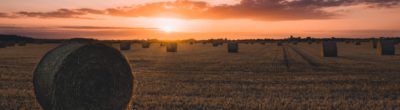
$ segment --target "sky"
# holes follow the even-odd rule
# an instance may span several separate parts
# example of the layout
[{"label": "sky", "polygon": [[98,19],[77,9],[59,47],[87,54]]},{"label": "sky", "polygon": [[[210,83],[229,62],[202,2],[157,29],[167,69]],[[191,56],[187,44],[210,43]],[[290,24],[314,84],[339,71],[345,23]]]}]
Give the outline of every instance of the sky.
[{"label": "sky", "polygon": [[240,39],[273,38],[284,38],[291,35],[305,37],[350,37],[355,38],[378,37],[393,37],[400,36],[400,0],[144,0],[51,0],[0,0],[0,34],[15,34],[35,37],[57,39],[82,37],[86,38],[109,39],[164,39],[168,40],[183,39],[204,39],[217,38]]}]

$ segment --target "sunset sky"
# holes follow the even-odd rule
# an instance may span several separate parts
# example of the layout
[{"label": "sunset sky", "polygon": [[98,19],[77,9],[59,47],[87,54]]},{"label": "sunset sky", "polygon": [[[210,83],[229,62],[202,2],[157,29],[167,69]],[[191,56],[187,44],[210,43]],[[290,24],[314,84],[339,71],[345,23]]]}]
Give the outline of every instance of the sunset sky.
[{"label": "sunset sky", "polygon": [[14,34],[30,36],[38,38],[62,38],[87,37],[101,39],[186,39],[190,38],[199,39],[218,38],[241,39],[264,38],[284,38],[290,35],[306,37],[308,36],[317,37],[389,37],[400,36],[400,0],[0,0],[0,34]]}]

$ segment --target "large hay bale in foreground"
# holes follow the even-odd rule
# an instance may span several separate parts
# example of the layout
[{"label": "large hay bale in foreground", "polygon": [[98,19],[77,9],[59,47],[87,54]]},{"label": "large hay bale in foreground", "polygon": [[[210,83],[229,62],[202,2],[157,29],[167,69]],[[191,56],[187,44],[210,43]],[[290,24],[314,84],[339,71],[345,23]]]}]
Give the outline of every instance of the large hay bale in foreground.
[{"label": "large hay bale in foreground", "polygon": [[335,41],[325,41],[323,42],[322,43],[322,56],[325,57],[337,57],[337,45]]},{"label": "large hay bale in foreground", "polygon": [[238,53],[239,47],[239,46],[237,42],[229,42],[227,46],[229,54],[230,53]]},{"label": "large hay bale in foreground", "polygon": [[120,50],[130,50],[131,48],[131,43],[129,42],[121,42],[120,45]]},{"label": "large hay bale in foreground", "polygon": [[36,98],[41,106],[46,110],[121,110],[126,109],[128,103],[129,103],[132,96],[133,82],[133,77],[130,66],[126,58],[117,50],[104,44],[64,44],[52,50],[45,55],[37,66],[34,72],[33,81]]},{"label": "large hay bale in foreground", "polygon": [[395,55],[395,46],[393,41],[385,40],[383,40],[379,42],[377,46],[377,54],[380,55]]},{"label": "large hay bale in foreground", "polygon": [[150,45],[152,45],[148,42],[142,42],[142,48],[150,48]]},{"label": "large hay bale in foreground", "polygon": [[176,43],[168,43],[166,48],[167,52],[177,52],[177,50],[178,44]]}]

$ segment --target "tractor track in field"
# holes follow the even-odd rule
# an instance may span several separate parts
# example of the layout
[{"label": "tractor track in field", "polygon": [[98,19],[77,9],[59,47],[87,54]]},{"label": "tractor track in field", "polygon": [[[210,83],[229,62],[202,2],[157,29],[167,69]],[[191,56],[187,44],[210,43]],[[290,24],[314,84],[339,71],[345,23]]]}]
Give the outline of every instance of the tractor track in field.
[{"label": "tractor track in field", "polygon": [[301,51],[294,47],[290,46],[287,46],[290,48],[296,53],[310,65],[314,67],[318,67],[322,65],[316,61],[312,58],[310,57],[312,56],[307,55],[302,51]]},{"label": "tractor track in field", "polygon": [[288,57],[288,52],[286,47],[284,46],[282,47],[283,51],[283,60],[284,58],[283,62],[288,70],[290,67],[290,63]]}]

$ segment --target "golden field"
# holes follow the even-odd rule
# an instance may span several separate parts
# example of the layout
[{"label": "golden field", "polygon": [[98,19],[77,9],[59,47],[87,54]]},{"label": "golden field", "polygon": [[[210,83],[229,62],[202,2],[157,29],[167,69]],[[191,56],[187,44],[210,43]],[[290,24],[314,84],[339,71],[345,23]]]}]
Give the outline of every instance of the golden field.
[{"label": "golden field", "polygon": [[[126,56],[131,64],[136,83],[132,107],[139,110],[146,109],[186,110],[199,109],[211,110],[215,109],[238,110],[267,110],[286,109],[299,110],[310,109],[371,110],[400,109],[400,54],[392,56],[378,56],[370,43],[364,42],[359,46],[349,43],[338,43],[338,57],[328,58],[321,57],[321,44],[315,44],[300,43],[296,45],[291,44],[282,46],[270,43],[264,44],[239,44],[239,53],[228,53],[226,45],[214,47],[209,44],[197,44],[191,45],[183,43],[178,44],[178,53],[167,53],[165,47],[161,47],[157,44],[152,44],[150,48],[144,50],[140,44],[134,44],[130,51],[122,51]],[[37,110],[41,109],[35,98],[32,81],[33,71],[35,66],[46,52],[58,45],[56,44],[30,44],[22,47],[18,46],[0,49],[0,110]],[[397,46],[396,52],[400,52],[400,46]],[[117,48],[119,44],[113,44]]]}]

